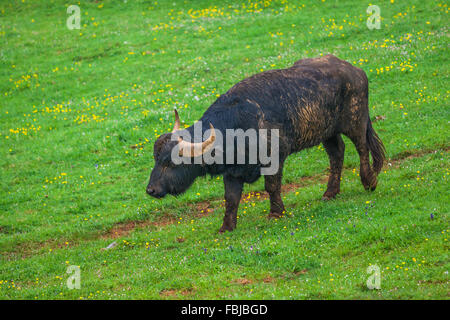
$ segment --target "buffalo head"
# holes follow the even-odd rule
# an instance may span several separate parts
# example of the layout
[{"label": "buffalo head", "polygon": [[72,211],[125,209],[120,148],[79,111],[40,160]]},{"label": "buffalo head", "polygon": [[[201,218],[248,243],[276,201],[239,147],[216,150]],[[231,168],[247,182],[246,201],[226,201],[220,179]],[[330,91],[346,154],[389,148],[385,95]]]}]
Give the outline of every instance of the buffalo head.
[{"label": "buffalo head", "polygon": [[172,160],[172,153],[174,148],[177,147],[179,156],[188,157],[196,157],[201,155],[212,147],[215,140],[215,132],[214,128],[210,123],[211,134],[205,141],[197,143],[193,143],[185,141],[180,137],[174,139],[175,132],[180,129],[180,120],[177,112],[175,109],[175,124],[172,132],[161,135],[156,141],[154,145],[154,155],[155,165],[151,173],[150,178],[146,191],[150,195],[156,198],[162,198],[167,194],[178,195],[186,191],[198,176],[202,175],[203,169],[201,165],[192,163],[185,163],[175,164]]}]

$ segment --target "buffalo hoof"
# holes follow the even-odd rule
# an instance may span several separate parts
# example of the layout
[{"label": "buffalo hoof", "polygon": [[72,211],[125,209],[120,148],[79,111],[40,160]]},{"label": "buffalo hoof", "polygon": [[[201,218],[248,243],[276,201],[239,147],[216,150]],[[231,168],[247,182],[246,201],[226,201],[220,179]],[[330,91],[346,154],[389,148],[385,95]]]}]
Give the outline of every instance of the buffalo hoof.
[{"label": "buffalo hoof", "polygon": [[375,191],[377,184],[376,182],[375,184],[371,185],[364,186],[365,190],[370,191]]},{"label": "buffalo hoof", "polygon": [[362,179],[362,182],[365,189],[366,190],[370,191],[374,191],[376,189],[377,185],[377,179],[375,178],[371,179],[373,180],[366,179]]},{"label": "buffalo hoof", "polygon": [[225,225],[225,224],[219,229],[219,233],[221,233],[221,234],[226,232],[227,231],[231,232],[232,231],[236,228],[234,227],[229,225]]},{"label": "buffalo hoof", "polygon": [[330,195],[324,194],[322,197],[322,201],[327,201],[334,200],[336,197],[336,195]]},{"label": "buffalo hoof", "polygon": [[335,199],[337,194],[340,192],[338,191],[336,192],[327,190],[323,195],[322,198],[323,201],[327,201]]},{"label": "buffalo hoof", "polygon": [[282,213],[274,212],[270,212],[268,216],[269,219],[279,219],[283,217],[285,215]]}]

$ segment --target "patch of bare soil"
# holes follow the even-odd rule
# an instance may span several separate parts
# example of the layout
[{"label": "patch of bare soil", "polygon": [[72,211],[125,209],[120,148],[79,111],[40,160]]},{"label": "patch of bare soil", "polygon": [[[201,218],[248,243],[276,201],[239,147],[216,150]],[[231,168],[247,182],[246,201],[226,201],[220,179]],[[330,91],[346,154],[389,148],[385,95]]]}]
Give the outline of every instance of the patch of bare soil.
[{"label": "patch of bare soil", "polygon": [[[438,150],[420,150],[416,151],[406,150],[396,155],[394,158],[387,160],[387,166],[389,167],[393,167],[398,168],[402,162],[412,159],[421,157],[428,154],[435,154],[440,151]],[[450,149],[450,147],[444,147],[443,145],[444,152],[448,152]]]},{"label": "patch of bare soil", "polygon": [[150,221],[146,220],[140,221],[134,221],[122,222],[118,223],[112,227],[109,231],[103,234],[100,238],[105,239],[114,239],[126,236],[131,232],[136,229],[141,229],[145,228],[149,226],[159,226],[157,227],[163,226],[174,223],[177,220],[173,218],[166,218],[166,217],[156,221]]},{"label": "patch of bare soil", "polygon": [[231,281],[231,283],[243,285],[248,285],[254,283],[250,280],[245,278],[237,278],[239,279],[235,279]]},{"label": "patch of bare soil", "polygon": [[266,276],[262,281],[265,283],[271,283],[275,281],[275,279],[270,276]]},{"label": "patch of bare soil", "polygon": [[195,291],[191,288],[187,289],[165,289],[160,292],[160,296],[165,297],[169,297],[184,296],[190,295]]},{"label": "patch of bare soil", "polygon": [[298,275],[302,275],[307,273],[308,271],[307,269],[303,269],[301,270],[292,272],[294,273],[294,274],[298,276]]},{"label": "patch of bare soil", "polygon": [[201,201],[203,202],[199,202],[192,204],[188,204],[189,207],[194,211],[193,213],[195,218],[202,217],[208,215],[212,213],[217,209],[225,206],[224,205],[223,203],[220,204],[214,208],[212,205],[212,201]]}]

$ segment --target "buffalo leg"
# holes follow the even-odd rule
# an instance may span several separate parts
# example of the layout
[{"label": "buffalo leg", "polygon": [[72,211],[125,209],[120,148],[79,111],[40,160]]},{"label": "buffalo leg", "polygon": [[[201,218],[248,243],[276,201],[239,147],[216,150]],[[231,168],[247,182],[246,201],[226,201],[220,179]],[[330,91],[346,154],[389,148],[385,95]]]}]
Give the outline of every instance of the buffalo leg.
[{"label": "buffalo leg", "polygon": [[239,179],[226,175],[224,176],[225,196],[225,204],[226,208],[222,226],[218,232],[222,233],[226,231],[231,231],[236,228],[237,218],[237,213],[242,192],[243,188],[243,182]]},{"label": "buffalo leg", "polygon": [[352,111],[351,121],[349,123],[349,127],[343,129],[343,133],[349,137],[354,144],[360,157],[360,176],[362,184],[366,190],[375,190],[377,183],[377,177],[370,164],[369,146],[367,140],[367,128],[369,115],[368,114],[368,88],[366,87],[364,91],[351,99],[350,108]]},{"label": "buffalo leg", "polygon": [[323,142],[326,151],[329,157],[330,163],[330,172],[327,189],[322,198],[323,200],[327,200],[332,199],[340,192],[340,181],[343,164],[344,157],[345,145],[340,135],[337,135]]},{"label": "buffalo leg", "polygon": [[366,190],[371,190],[371,191],[375,190],[377,183],[377,178],[370,165],[369,147],[366,138],[365,129],[364,127],[363,134],[356,136],[349,136],[349,137],[355,145],[359,155],[360,159],[360,175],[361,181],[363,185]]},{"label": "buffalo leg", "polygon": [[268,175],[264,176],[265,178],[265,189],[268,193],[270,198],[270,209],[269,218],[279,218],[283,216],[285,209],[281,196],[282,171],[283,169],[282,163],[280,163],[280,167],[278,172],[274,175]]}]

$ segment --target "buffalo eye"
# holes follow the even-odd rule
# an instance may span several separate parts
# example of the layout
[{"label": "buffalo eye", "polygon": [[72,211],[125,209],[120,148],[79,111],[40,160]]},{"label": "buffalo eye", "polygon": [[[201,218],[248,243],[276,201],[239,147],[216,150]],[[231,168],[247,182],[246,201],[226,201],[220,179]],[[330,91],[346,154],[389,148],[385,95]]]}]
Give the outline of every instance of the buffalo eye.
[{"label": "buffalo eye", "polygon": [[175,165],[172,163],[170,153],[169,155],[165,155],[160,158],[160,163],[161,163],[163,167],[171,167]]}]

